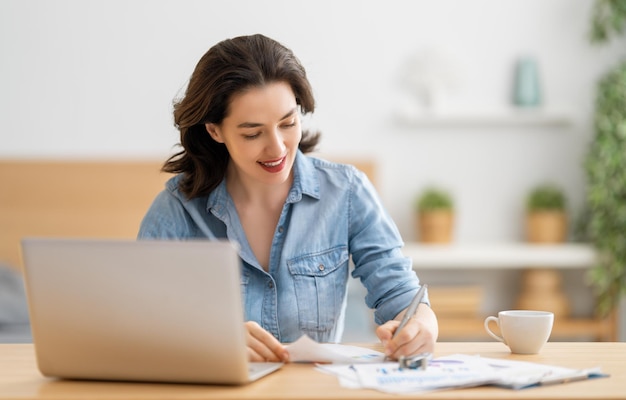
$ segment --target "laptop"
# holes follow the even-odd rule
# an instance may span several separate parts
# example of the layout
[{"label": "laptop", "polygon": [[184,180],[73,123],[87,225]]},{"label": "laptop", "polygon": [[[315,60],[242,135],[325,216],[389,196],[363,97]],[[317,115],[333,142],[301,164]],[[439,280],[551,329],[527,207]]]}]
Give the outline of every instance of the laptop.
[{"label": "laptop", "polygon": [[283,363],[253,363],[248,361],[240,281],[240,262],[236,245],[226,241],[152,241],[40,238],[22,239],[22,251],[27,298],[38,367],[44,376],[73,379],[166,382],[209,384],[246,384],[280,368]]}]

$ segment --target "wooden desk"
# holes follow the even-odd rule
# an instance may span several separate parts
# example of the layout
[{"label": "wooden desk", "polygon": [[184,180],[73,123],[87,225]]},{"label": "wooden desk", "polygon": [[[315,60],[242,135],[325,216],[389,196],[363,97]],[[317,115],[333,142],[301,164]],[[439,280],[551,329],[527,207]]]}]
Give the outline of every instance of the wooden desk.
[{"label": "wooden desk", "polygon": [[[404,397],[366,390],[341,389],[336,378],[317,371],[310,364],[287,364],[279,371],[254,383],[239,387],[195,385],[101,382],[53,380],[43,377],[37,369],[33,346],[29,344],[0,345],[0,399],[219,399],[372,399],[383,398],[398,399]],[[512,356],[502,343],[458,343],[447,342],[437,344],[435,356],[458,353],[479,354],[486,357],[515,359],[576,368],[599,366],[611,377],[515,391],[492,387],[484,387],[443,391],[418,395],[420,399],[605,399],[626,399],[626,343],[605,342],[599,343],[565,343],[561,342],[547,343],[540,355],[526,356]]]}]

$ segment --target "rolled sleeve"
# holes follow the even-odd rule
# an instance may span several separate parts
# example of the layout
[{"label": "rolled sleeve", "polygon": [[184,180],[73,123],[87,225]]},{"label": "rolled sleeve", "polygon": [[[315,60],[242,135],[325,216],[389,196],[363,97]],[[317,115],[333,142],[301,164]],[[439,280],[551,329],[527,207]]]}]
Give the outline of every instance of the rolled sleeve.
[{"label": "rolled sleeve", "polygon": [[[409,305],[420,286],[420,282],[412,267],[412,260],[401,253],[403,242],[395,224],[382,205],[372,185],[362,173],[357,172],[354,176],[350,201],[350,246],[355,267],[352,276],[361,280],[368,293],[365,299],[367,306],[375,310],[375,323],[381,324],[391,320]],[[429,304],[428,296],[425,297],[424,303]]]}]

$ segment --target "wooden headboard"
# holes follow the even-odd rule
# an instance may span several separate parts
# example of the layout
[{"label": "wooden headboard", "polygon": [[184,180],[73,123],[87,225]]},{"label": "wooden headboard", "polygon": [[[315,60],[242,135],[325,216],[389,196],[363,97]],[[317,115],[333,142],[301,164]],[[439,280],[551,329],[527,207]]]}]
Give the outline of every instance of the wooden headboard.
[{"label": "wooden headboard", "polygon": [[160,173],[161,161],[50,161],[28,160],[0,160],[0,262],[16,268],[20,267],[20,238],[30,236],[93,237],[135,238],[142,218],[157,193],[162,190],[165,181],[169,178],[168,174]]},{"label": "wooden headboard", "polygon": [[[164,183],[171,175],[160,172],[162,161],[101,161],[0,160],[0,264],[6,264],[17,269],[21,269],[20,240],[24,237],[35,236],[125,238],[135,238],[141,221],[156,194],[162,190]],[[374,182],[374,163],[367,161],[341,161],[351,163],[366,173]]]}]

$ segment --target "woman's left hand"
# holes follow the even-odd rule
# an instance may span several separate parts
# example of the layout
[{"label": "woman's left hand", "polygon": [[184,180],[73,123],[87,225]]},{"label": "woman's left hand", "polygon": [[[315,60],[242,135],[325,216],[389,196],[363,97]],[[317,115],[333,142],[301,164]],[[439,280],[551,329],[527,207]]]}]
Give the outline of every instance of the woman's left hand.
[{"label": "woman's left hand", "polygon": [[[381,341],[384,347],[385,354],[392,358],[397,359],[401,356],[408,356],[427,352],[431,353],[434,352],[434,346],[438,336],[438,326],[435,314],[429,306],[425,304],[420,304],[416,313],[395,337],[393,336],[400,323],[400,320],[392,320],[378,327],[375,333]],[[400,319],[404,313],[395,318]]]}]

